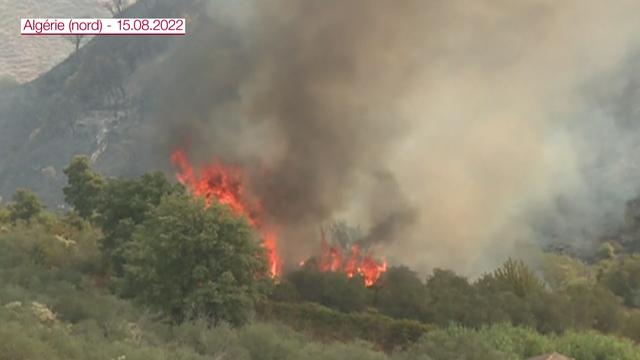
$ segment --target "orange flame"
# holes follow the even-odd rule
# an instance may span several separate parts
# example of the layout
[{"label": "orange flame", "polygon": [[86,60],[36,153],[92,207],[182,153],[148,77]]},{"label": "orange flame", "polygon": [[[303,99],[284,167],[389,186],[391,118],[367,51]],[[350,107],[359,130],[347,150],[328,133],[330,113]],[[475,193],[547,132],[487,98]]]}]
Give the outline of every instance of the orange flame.
[{"label": "orange flame", "polygon": [[[323,272],[335,272],[339,271],[344,272],[350,279],[357,273],[363,278],[364,282],[367,287],[373,286],[387,269],[387,264],[385,258],[378,262],[369,254],[361,255],[361,251],[360,246],[356,244],[352,245],[348,256],[344,256],[342,249],[336,246],[331,246],[327,243],[323,229],[321,232],[321,256],[318,265],[319,270]],[[346,261],[342,261],[346,258]]]},{"label": "orange flame", "polygon": [[235,215],[246,217],[251,226],[255,228],[260,234],[262,239],[262,245],[266,251],[268,259],[269,272],[272,277],[278,277],[281,272],[281,263],[277,251],[277,237],[274,231],[267,228],[260,219],[261,210],[259,205],[251,207],[246,202],[242,178],[242,171],[238,168],[215,161],[209,165],[195,172],[186,155],[182,150],[175,150],[171,156],[171,163],[179,169],[176,177],[194,196],[203,197],[207,206],[211,205],[214,200],[229,207]]},{"label": "orange flame", "polygon": [[[227,206],[238,216],[246,217],[250,225],[257,230],[261,237],[263,247],[267,253],[269,272],[272,277],[280,277],[282,270],[282,263],[279,257],[277,247],[277,233],[272,229],[266,226],[262,220],[262,208],[259,202],[251,204],[247,200],[243,180],[243,174],[240,168],[224,164],[216,161],[195,171],[184,151],[176,149],[171,156],[171,162],[177,169],[176,179],[182,184],[195,196],[204,198],[205,204],[209,206],[215,201]],[[321,245],[321,255],[318,264],[319,271],[343,272],[350,278],[357,274],[362,277],[366,286],[373,286],[387,269],[386,260],[377,261],[369,254],[361,254],[360,246],[353,245],[348,253],[343,255],[343,249],[328,244],[322,230]],[[304,267],[305,261],[301,261],[299,265]]]}]

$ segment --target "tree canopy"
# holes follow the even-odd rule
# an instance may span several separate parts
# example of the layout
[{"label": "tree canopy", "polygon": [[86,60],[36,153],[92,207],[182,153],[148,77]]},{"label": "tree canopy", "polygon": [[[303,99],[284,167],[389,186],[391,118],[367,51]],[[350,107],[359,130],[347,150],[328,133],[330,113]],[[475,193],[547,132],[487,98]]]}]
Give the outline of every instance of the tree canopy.
[{"label": "tree canopy", "polygon": [[81,217],[88,219],[92,216],[97,208],[101,192],[105,182],[101,176],[92,170],[89,158],[85,156],[77,156],[72,159],[70,164],[62,171],[68,177],[68,183],[63,189],[65,200],[68,204],[72,205]]},{"label": "tree canopy", "polygon": [[217,204],[208,207],[185,194],[173,194],[163,198],[134,232],[132,242],[126,247],[125,286],[134,288],[136,296],[146,304],[167,315],[176,323],[202,317],[212,324],[222,321],[237,325],[244,323],[249,319],[254,301],[261,296],[260,280],[267,277],[266,257],[254,233],[246,221],[232,214],[228,208]]},{"label": "tree canopy", "polygon": [[40,214],[44,209],[43,205],[33,192],[24,189],[16,191],[12,199],[12,203],[9,204],[8,211],[9,219],[14,223],[19,220],[30,222],[34,218]]}]

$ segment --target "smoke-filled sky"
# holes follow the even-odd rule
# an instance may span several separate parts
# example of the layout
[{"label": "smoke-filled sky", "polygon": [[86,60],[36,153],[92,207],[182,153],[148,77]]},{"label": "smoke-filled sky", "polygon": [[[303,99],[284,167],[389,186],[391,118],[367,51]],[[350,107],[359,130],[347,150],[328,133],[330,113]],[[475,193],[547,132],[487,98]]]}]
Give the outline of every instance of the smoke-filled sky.
[{"label": "smoke-filled sky", "polygon": [[[317,246],[319,224],[341,217],[364,227],[367,243],[391,259],[421,270],[444,266],[473,275],[501,261],[520,241],[584,243],[620,221],[625,201],[636,194],[640,172],[636,161],[640,143],[634,117],[631,93],[633,66],[638,45],[640,2],[634,1],[566,0],[513,1],[501,0],[398,1],[336,0],[312,1],[284,0],[264,1],[210,0],[207,14],[202,14],[188,35],[160,65],[161,79],[153,82],[150,105],[161,125],[152,132],[164,155],[177,146],[187,147],[195,158],[203,162],[215,157],[245,165],[250,175],[250,189],[263,201],[268,220],[281,228],[284,257],[298,257]],[[149,71],[148,79],[157,79],[158,72]]]}]

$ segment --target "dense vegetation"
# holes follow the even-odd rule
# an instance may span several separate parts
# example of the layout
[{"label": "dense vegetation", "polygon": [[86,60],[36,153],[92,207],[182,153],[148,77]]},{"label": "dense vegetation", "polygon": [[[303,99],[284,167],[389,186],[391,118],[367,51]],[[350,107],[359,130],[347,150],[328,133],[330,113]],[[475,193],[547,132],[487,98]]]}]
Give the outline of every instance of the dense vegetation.
[{"label": "dense vegetation", "polygon": [[424,280],[407,267],[393,267],[371,288],[365,287],[361,278],[317,271],[312,262],[275,283],[268,277],[263,250],[245,219],[239,218],[218,203],[208,207],[159,174],[147,174],[135,179],[106,179],[93,171],[87,158],[78,157],[64,170],[69,182],[63,193],[75,210],[62,214],[48,212],[32,192],[19,190],[11,202],[0,207],[0,359],[454,359],[520,359],[555,350],[578,359],[640,359],[640,350],[634,343],[640,340],[640,257],[623,246],[604,245],[590,263],[564,255],[547,254],[545,263],[533,270],[520,260],[508,260],[501,267],[474,280],[437,268]]}]

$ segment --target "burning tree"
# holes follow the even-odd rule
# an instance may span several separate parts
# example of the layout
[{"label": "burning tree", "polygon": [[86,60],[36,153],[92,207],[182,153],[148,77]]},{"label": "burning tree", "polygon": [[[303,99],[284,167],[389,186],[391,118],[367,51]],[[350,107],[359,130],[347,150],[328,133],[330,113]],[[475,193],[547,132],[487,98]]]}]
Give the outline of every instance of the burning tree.
[{"label": "burning tree", "polygon": [[[321,255],[317,262],[318,267],[320,271],[343,272],[350,278],[358,273],[363,279],[366,286],[373,286],[387,269],[387,262],[383,259],[379,261],[375,259],[371,253],[362,250],[362,245],[356,242],[335,240],[335,236],[330,244],[327,240],[324,229],[321,229]],[[333,235],[340,235],[340,232],[336,232],[333,226]]]},{"label": "burning tree", "polygon": [[[276,232],[264,222],[264,211],[259,200],[252,201],[248,198],[242,169],[215,161],[210,164],[199,169],[194,169],[184,151],[176,149],[171,156],[171,161],[178,171],[176,175],[178,181],[184,185],[192,195],[203,198],[207,207],[217,203],[228,206],[237,216],[245,217],[253,228],[261,235],[262,245],[267,253],[270,273],[273,278],[281,275],[282,263],[278,253]],[[344,226],[334,226],[332,230],[334,235],[331,245],[326,239],[322,230],[321,247],[321,253],[316,259],[317,269],[323,272],[342,272],[350,278],[357,274],[361,276],[367,286],[373,286],[387,268],[386,260],[376,260],[369,251],[363,250],[362,244],[354,243],[347,238],[355,236]]]},{"label": "burning tree", "polygon": [[267,253],[270,273],[272,277],[280,276],[281,264],[277,251],[275,232],[267,227],[263,222],[260,204],[249,204],[246,199],[244,185],[242,181],[242,172],[239,168],[223,164],[216,161],[196,172],[184,152],[178,149],[171,155],[171,161],[178,169],[177,179],[195,196],[203,198],[206,206],[210,206],[216,202],[229,207],[235,215],[246,218],[251,226],[258,231],[262,239],[262,245]]}]

